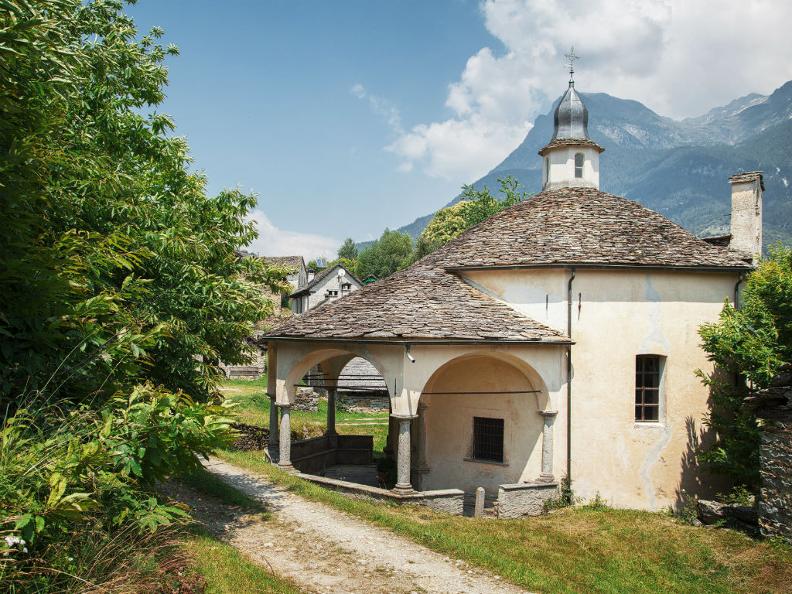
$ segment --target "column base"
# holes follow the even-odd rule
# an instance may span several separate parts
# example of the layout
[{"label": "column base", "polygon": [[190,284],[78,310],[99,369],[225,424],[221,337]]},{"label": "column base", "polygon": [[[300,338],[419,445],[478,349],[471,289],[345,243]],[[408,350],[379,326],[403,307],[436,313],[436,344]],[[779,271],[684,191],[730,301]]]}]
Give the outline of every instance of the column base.
[{"label": "column base", "polygon": [[542,473],[539,477],[539,481],[542,482],[556,482],[555,476],[552,474],[546,474]]},{"label": "column base", "polygon": [[294,472],[295,470],[294,466],[289,462],[290,463],[282,463],[278,462],[278,467],[282,470],[286,471],[287,472]]},{"label": "column base", "polygon": [[397,483],[392,490],[394,492],[398,494],[411,494],[416,492],[411,484],[399,484]]}]

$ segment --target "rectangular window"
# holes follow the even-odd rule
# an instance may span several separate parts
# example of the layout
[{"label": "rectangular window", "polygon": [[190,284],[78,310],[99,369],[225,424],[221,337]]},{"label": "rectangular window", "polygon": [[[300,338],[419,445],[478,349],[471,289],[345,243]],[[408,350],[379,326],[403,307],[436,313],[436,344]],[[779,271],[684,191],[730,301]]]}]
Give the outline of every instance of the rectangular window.
[{"label": "rectangular window", "polygon": [[635,420],[642,422],[659,422],[660,388],[662,368],[662,357],[651,355],[638,355],[636,359],[635,409]]},{"label": "rectangular window", "polygon": [[473,459],[487,461],[503,463],[504,441],[504,420],[495,418],[474,417],[473,422],[474,426],[473,445]]}]

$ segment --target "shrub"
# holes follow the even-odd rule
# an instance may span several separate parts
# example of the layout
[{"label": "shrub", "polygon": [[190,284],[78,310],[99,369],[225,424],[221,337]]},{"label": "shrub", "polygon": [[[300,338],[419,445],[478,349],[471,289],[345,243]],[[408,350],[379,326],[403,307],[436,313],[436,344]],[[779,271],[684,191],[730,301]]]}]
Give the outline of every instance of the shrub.
[{"label": "shrub", "polygon": [[[194,472],[200,465],[199,456],[228,443],[231,436],[225,405],[195,403],[183,394],[172,394],[149,385],[138,387],[127,396],[118,395],[97,411],[85,406],[66,412],[54,407],[32,413],[23,409],[5,420],[0,435],[0,506],[4,512],[0,522],[0,580],[9,584],[25,584],[25,589],[55,590],[74,577],[110,580],[110,573],[99,571],[99,551],[107,568],[130,552],[130,544],[140,535],[141,542],[163,542],[144,536],[186,518],[185,509],[161,501],[153,490],[154,483],[176,472]],[[127,542],[127,547],[118,547],[119,542]]]}]

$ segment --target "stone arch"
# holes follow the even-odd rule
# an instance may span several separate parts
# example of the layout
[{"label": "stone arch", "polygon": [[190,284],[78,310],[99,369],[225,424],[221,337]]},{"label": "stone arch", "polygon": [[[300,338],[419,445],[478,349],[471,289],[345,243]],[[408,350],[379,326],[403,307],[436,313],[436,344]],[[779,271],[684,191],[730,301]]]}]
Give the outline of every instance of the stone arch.
[{"label": "stone arch", "polygon": [[300,359],[290,367],[283,380],[279,382],[276,399],[279,404],[290,404],[294,402],[296,390],[296,385],[305,375],[311,369],[320,364],[327,367],[328,375],[337,377],[347,362],[356,357],[362,357],[372,364],[380,375],[385,377],[383,365],[367,353],[361,353],[351,349],[344,349],[335,347],[323,348],[312,351]]},{"label": "stone arch", "polygon": [[[499,485],[536,480],[543,470],[543,440],[545,420],[544,416],[551,404],[548,388],[541,376],[528,362],[509,352],[490,351],[470,353],[455,357],[440,365],[427,380],[419,400],[419,422],[422,443],[417,453],[421,472],[421,489],[459,488],[471,493],[481,485],[492,497],[497,494]],[[501,438],[503,460],[486,460],[476,455],[474,428],[481,419],[485,422],[501,420]]]},{"label": "stone arch", "polygon": [[491,359],[500,361],[508,364],[515,368],[524,375],[531,389],[538,390],[538,394],[534,396],[539,410],[546,410],[551,406],[550,395],[547,385],[539,373],[523,359],[510,353],[501,351],[467,353],[447,360],[434,371],[426,382],[421,394],[433,391],[434,387],[451,366],[475,359]]}]

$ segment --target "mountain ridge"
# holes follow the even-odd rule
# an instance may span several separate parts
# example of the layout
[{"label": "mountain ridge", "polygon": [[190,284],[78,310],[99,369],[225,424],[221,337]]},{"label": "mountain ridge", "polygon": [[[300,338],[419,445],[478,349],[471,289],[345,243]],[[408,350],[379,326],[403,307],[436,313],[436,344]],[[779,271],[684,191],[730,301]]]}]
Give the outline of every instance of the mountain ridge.
[{"label": "mountain ridge", "polygon": [[[605,93],[580,93],[589,110],[589,131],[592,139],[606,149],[600,160],[601,190],[625,196],[661,213],[699,236],[728,232],[730,209],[730,192],[728,177],[740,171],[761,170],[765,172],[765,245],[780,241],[792,244],[792,81],[788,81],[769,95],[749,94],[712,109],[700,116],[676,120],[658,114],[638,101],[618,98]],[[556,100],[549,111],[538,116],[522,143],[489,172],[471,184],[478,188],[488,187],[494,194],[498,188],[497,179],[510,175],[518,180],[529,194],[540,191],[541,161],[536,152],[551,139]],[[431,212],[398,229],[416,238],[435,214]],[[458,194],[446,206],[457,203],[461,198]]]}]

